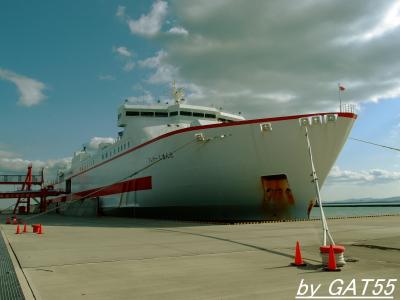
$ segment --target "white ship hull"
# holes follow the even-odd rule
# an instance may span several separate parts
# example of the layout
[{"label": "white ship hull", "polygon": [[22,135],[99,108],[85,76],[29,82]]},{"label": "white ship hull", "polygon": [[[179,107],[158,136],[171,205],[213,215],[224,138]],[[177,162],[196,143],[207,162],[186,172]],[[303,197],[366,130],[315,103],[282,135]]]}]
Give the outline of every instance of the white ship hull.
[{"label": "white ship hull", "polygon": [[[308,118],[311,123],[308,127],[315,165],[321,187],[338,156],[357,116],[351,113],[340,113],[335,115],[335,120],[328,121],[327,114],[319,114],[322,120],[321,124],[313,124],[312,115],[240,121],[234,123],[192,127],[171,132],[120,153],[109,159],[86,169],[71,176],[71,194],[63,198],[54,199],[54,202],[77,199],[83,196],[88,199],[97,199],[103,211],[108,211],[125,209],[135,211],[157,211],[157,214],[189,212],[196,218],[245,219],[275,219],[306,218],[315,199],[315,189],[311,176],[311,167],[305,134],[305,127],[301,125],[301,119]],[[289,190],[273,189],[274,195],[268,190],[269,178],[275,179],[276,175],[286,177]],[[55,188],[65,189],[65,182],[60,182]],[[267,124],[267,128],[262,129],[261,124]],[[203,140],[195,135],[202,134]]]}]

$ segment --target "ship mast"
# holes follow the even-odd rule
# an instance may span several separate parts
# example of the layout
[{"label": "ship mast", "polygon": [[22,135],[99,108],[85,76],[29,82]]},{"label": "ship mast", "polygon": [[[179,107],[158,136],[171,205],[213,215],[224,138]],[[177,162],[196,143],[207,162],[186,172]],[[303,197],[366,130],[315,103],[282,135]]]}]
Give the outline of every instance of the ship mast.
[{"label": "ship mast", "polygon": [[185,101],[184,96],[184,89],[182,88],[176,88],[176,82],[174,79],[172,87],[172,96],[174,99],[176,104],[180,104],[181,102]]}]

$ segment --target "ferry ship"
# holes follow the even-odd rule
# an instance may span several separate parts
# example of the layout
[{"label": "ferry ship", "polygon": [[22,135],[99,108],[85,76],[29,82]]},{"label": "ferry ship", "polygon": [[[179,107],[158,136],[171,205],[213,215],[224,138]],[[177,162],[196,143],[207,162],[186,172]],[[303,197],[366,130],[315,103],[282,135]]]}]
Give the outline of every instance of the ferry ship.
[{"label": "ferry ship", "polygon": [[312,171],[306,135],[307,130],[312,149],[314,162],[320,185],[322,185],[341,150],[357,117],[353,112],[328,112],[246,120],[241,114],[228,113],[216,108],[185,104],[183,90],[174,88],[172,104],[140,105],[126,102],[118,108],[118,126],[122,129],[114,143],[101,143],[98,150],[94,152],[85,147],[74,154],[70,169],[59,171],[56,180],[47,184],[65,191],[65,195],[51,200],[52,205],[58,205],[62,213],[77,207],[95,207],[98,214],[122,214],[136,216],[160,216],[182,218],[224,220],[296,219],[308,217],[316,199],[314,184],[310,175]]}]

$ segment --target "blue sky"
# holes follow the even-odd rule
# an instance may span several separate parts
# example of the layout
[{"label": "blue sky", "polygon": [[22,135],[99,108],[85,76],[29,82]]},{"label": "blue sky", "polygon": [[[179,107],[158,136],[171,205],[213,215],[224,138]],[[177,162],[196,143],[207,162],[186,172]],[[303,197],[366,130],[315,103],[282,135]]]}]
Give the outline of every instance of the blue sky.
[{"label": "blue sky", "polygon": [[[359,116],[351,136],[400,148],[400,62],[398,52],[400,44],[400,1],[351,1],[338,7],[334,1],[299,1],[296,7],[289,1],[233,1],[225,0],[201,2],[192,0],[152,1],[0,1],[0,172],[22,171],[30,160],[38,167],[45,166],[53,170],[68,163],[68,158],[84,143],[91,141],[94,148],[100,137],[116,137],[116,109],[126,99],[150,103],[167,98],[172,80],[185,87],[189,103],[204,105],[215,104],[233,112],[242,111],[247,118],[337,110],[337,82],[346,85],[343,101],[357,105]],[[398,152],[378,148],[348,140],[324,188],[324,197],[332,200],[362,197],[387,197],[400,195],[400,156]]]}]

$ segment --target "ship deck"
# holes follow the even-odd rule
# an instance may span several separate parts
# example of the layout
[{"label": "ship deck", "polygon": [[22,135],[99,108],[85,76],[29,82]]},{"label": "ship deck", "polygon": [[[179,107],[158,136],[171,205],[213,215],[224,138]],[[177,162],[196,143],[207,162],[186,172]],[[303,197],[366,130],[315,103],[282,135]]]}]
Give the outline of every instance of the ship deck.
[{"label": "ship deck", "polygon": [[[327,220],[337,243],[346,246],[345,256],[350,260],[340,273],[322,271],[319,251],[321,228],[319,221],[308,221],[231,225],[224,225],[189,222],[103,217],[99,218],[85,218],[45,215],[31,221],[43,224],[43,235],[30,233],[15,235],[16,225],[5,225],[5,216],[0,216],[0,227],[26,299],[206,299],[295,299],[301,279],[313,284],[322,284],[319,294],[328,294],[327,289],[332,280],[340,278],[348,284],[351,279],[376,278],[398,278],[400,271],[400,216],[368,217]],[[295,240],[300,240],[303,257],[308,264],[305,268],[288,266],[293,260]],[[400,285],[398,281],[393,299],[400,297]]]}]

